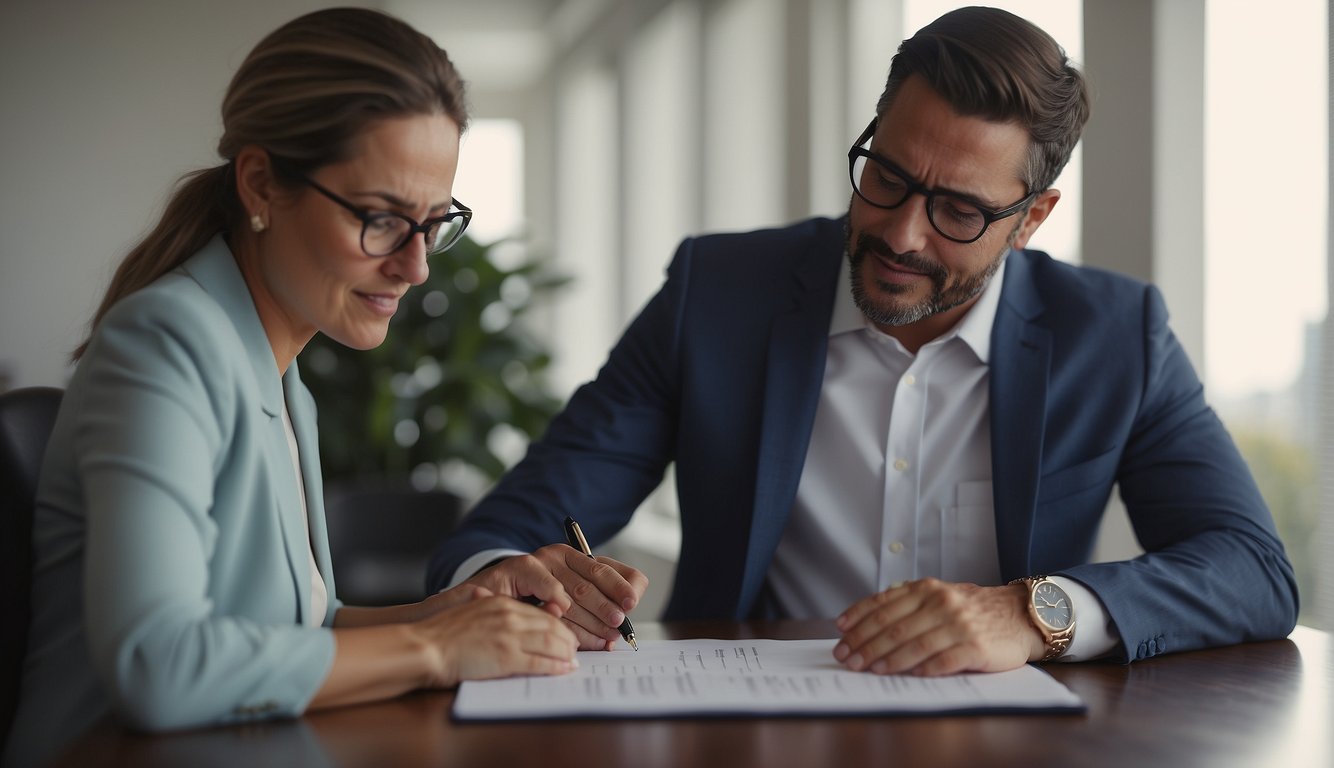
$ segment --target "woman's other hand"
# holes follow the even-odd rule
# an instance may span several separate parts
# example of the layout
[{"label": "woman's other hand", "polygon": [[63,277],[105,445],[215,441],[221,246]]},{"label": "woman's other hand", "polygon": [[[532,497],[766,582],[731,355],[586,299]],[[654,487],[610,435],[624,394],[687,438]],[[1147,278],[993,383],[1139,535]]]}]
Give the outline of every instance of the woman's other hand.
[{"label": "woman's other hand", "polygon": [[[410,626],[422,644],[427,661],[427,677],[422,683],[424,687],[451,687],[463,680],[492,678],[531,674],[551,675],[569,672],[577,666],[574,655],[579,645],[575,635],[562,621],[550,613],[508,597],[489,595],[477,597],[476,586],[463,585],[432,597],[455,599],[462,596],[463,601]],[[463,589],[461,596],[449,595]]]}]

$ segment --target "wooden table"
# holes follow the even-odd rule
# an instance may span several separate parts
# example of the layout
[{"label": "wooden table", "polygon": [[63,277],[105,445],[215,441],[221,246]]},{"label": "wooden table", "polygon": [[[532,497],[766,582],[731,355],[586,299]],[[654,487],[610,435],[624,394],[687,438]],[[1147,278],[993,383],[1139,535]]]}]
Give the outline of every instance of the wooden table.
[{"label": "wooden table", "polygon": [[[1050,672],[1085,700],[1089,711],[1080,715],[991,715],[833,718],[535,722],[511,724],[459,724],[449,720],[452,692],[419,693],[388,702],[316,713],[300,719],[158,736],[132,734],[107,721],[82,738],[57,764],[65,766],[480,766],[523,767],[788,766],[1112,766],[1284,766],[1334,767],[1334,646],[1328,634],[1301,627],[1287,640],[1165,656],[1127,666],[1099,663],[1046,665]],[[640,640],[771,637],[784,639],[833,637],[833,624],[822,622],[691,622],[666,624],[636,623]]]}]

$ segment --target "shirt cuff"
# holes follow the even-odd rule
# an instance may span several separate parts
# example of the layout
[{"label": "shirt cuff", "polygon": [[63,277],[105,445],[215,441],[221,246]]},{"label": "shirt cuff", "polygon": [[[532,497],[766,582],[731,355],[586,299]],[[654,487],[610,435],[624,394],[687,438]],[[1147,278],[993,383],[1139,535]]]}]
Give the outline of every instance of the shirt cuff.
[{"label": "shirt cuff", "polygon": [[1095,593],[1079,582],[1064,576],[1050,576],[1051,580],[1064,590],[1072,602],[1076,623],[1076,629],[1069,648],[1056,660],[1062,662],[1075,662],[1093,660],[1110,654],[1118,647],[1119,640],[1109,614]]},{"label": "shirt cuff", "polygon": [[450,581],[441,591],[453,588],[474,575],[494,560],[501,558],[525,554],[523,551],[510,549],[492,549],[479,552],[463,561],[454,573]]}]

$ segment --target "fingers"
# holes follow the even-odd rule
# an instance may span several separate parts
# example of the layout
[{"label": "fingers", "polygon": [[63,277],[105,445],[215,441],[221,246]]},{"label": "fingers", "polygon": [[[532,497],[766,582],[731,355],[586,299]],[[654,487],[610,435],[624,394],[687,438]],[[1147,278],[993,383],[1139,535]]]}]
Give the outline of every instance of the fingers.
[{"label": "fingers", "polygon": [[550,674],[569,672],[575,664],[574,653],[578,645],[577,639],[568,624],[539,611],[534,612],[525,607],[509,605],[508,610],[521,609],[524,621],[515,627],[508,639],[512,641],[517,652],[514,658],[515,666],[510,670],[520,673],[532,673],[542,670],[550,670]]},{"label": "fingers", "polygon": [[[902,586],[897,586],[857,602],[836,620],[836,624],[845,634],[834,650],[834,657],[852,671],[870,670],[883,674],[903,671],[912,668],[900,666],[912,658],[918,661],[928,648],[921,644],[920,636],[931,627],[932,615],[920,611],[923,598],[920,592],[915,592]],[[897,658],[886,659],[893,651],[902,649]]]},{"label": "fingers", "polygon": [[516,555],[480,572],[467,580],[464,584],[476,584],[487,588],[499,594],[515,598],[531,597],[542,603],[547,612],[555,617],[563,615],[572,605],[571,597],[545,561],[533,555]]},{"label": "fingers", "polygon": [[606,557],[591,558],[566,545],[550,545],[533,554],[551,565],[552,571],[559,579],[572,600],[572,607],[562,616],[577,628],[582,649],[610,649],[620,636],[617,628],[624,622],[628,611],[635,607],[648,584],[647,577],[635,568]]},{"label": "fingers", "polygon": [[574,654],[578,644],[575,634],[565,623],[546,612],[506,597],[484,598],[449,610],[431,618],[424,628],[428,643],[434,647],[441,661],[429,680],[435,685],[451,686],[465,679],[481,679],[523,674],[562,674],[576,667]]},{"label": "fingers", "polygon": [[645,593],[649,585],[649,579],[643,572],[634,567],[610,558],[598,556],[597,560],[612,567],[623,580],[629,584],[633,594],[633,602],[627,606],[623,599],[621,606],[625,611],[633,610]]},{"label": "fingers", "polygon": [[592,558],[564,544],[554,544],[543,547],[531,554],[511,557],[477,574],[465,583],[484,586],[500,594],[521,598],[531,596],[543,602],[543,610],[553,616],[566,619],[580,647],[589,650],[609,649],[620,636],[617,628],[625,621],[627,613],[635,607],[648,586],[648,578],[639,570],[610,558]]},{"label": "fingers", "polygon": [[856,603],[836,620],[844,636],[834,648],[834,657],[848,669],[883,674],[941,675],[969,671],[998,671],[1017,667],[1028,661],[1031,629],[1022,608],[1022,595],[1008,587],[980,587],[969,584],[953,584],[933,579],[924,579],[893,587]]},{"label": "fingers", "polygon": [[572,608],[562,617],[575,634],[579,641],[580,650],[605,650],[610,648],[610,644],[619,637],[618,626],[611,626],[576,602]]},{"label": "fingers", "polygon": [[578,661],[573,659],[567,660],[557,658],[533,655],[522,656],[525,666],[517,670],[512,674],[521,675],[544,675],[549,676],[566,674],[579,667]]},{"label": "fingers", "polygon": [[[857,602],[836,619],[836,626],[846,634],[853,634],[855,639],[862,639],[870,627],[894,621],[911,613],[920,605],[920,597],[914,595],[902,582],[892,586],[888,589]],[[869,619],[873,623],[869,625],[865,624]]]},{"label": "fingers", "polygon": [[[567,616],[562,619],[576,638],[579,650],[610,650],[613,639],[596,634]],[[596,624],[595,620],[590,620],[589,623]]]},{"label": "fingers", "polygon": [[906,582],[898,582],[887,589],[857,602],[842,613],[836,620],[836,624],[841,631],[845,631],[861,622],[865,617],[888,603],[908,597],[907,591],[902,589]]},{"label": "fingers", "polygon": [[442,610],[461,605],[485,597],[494,595],[493,591],[484,586],[465,582],[452,588],[428,597],[427,601],[431,603],[432,610]]},{"label": "fingers", "polygon": [[576,605],[584,609],[603,623],[614,628],[624,621],[626,613],[637,604],[639,595],[618,570],[607,561],[587,557],[570,548],[566,559],[570,574],[561,580]]}]

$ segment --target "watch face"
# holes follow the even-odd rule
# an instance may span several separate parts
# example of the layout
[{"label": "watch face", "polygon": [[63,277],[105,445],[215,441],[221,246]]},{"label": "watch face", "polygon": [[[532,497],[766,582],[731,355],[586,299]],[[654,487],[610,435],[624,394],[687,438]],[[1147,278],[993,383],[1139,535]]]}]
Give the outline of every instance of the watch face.
[{"label": "watch face", "polygon": [[1033,594],[1033,604],[1038,617],[1051,628],[1057,631],[1062,630],[1070,626],[1073,620],[1073,612],[1071,604],[1067,595],[1060,587],[1050,582],[1043,582],[1038,584]]}]

